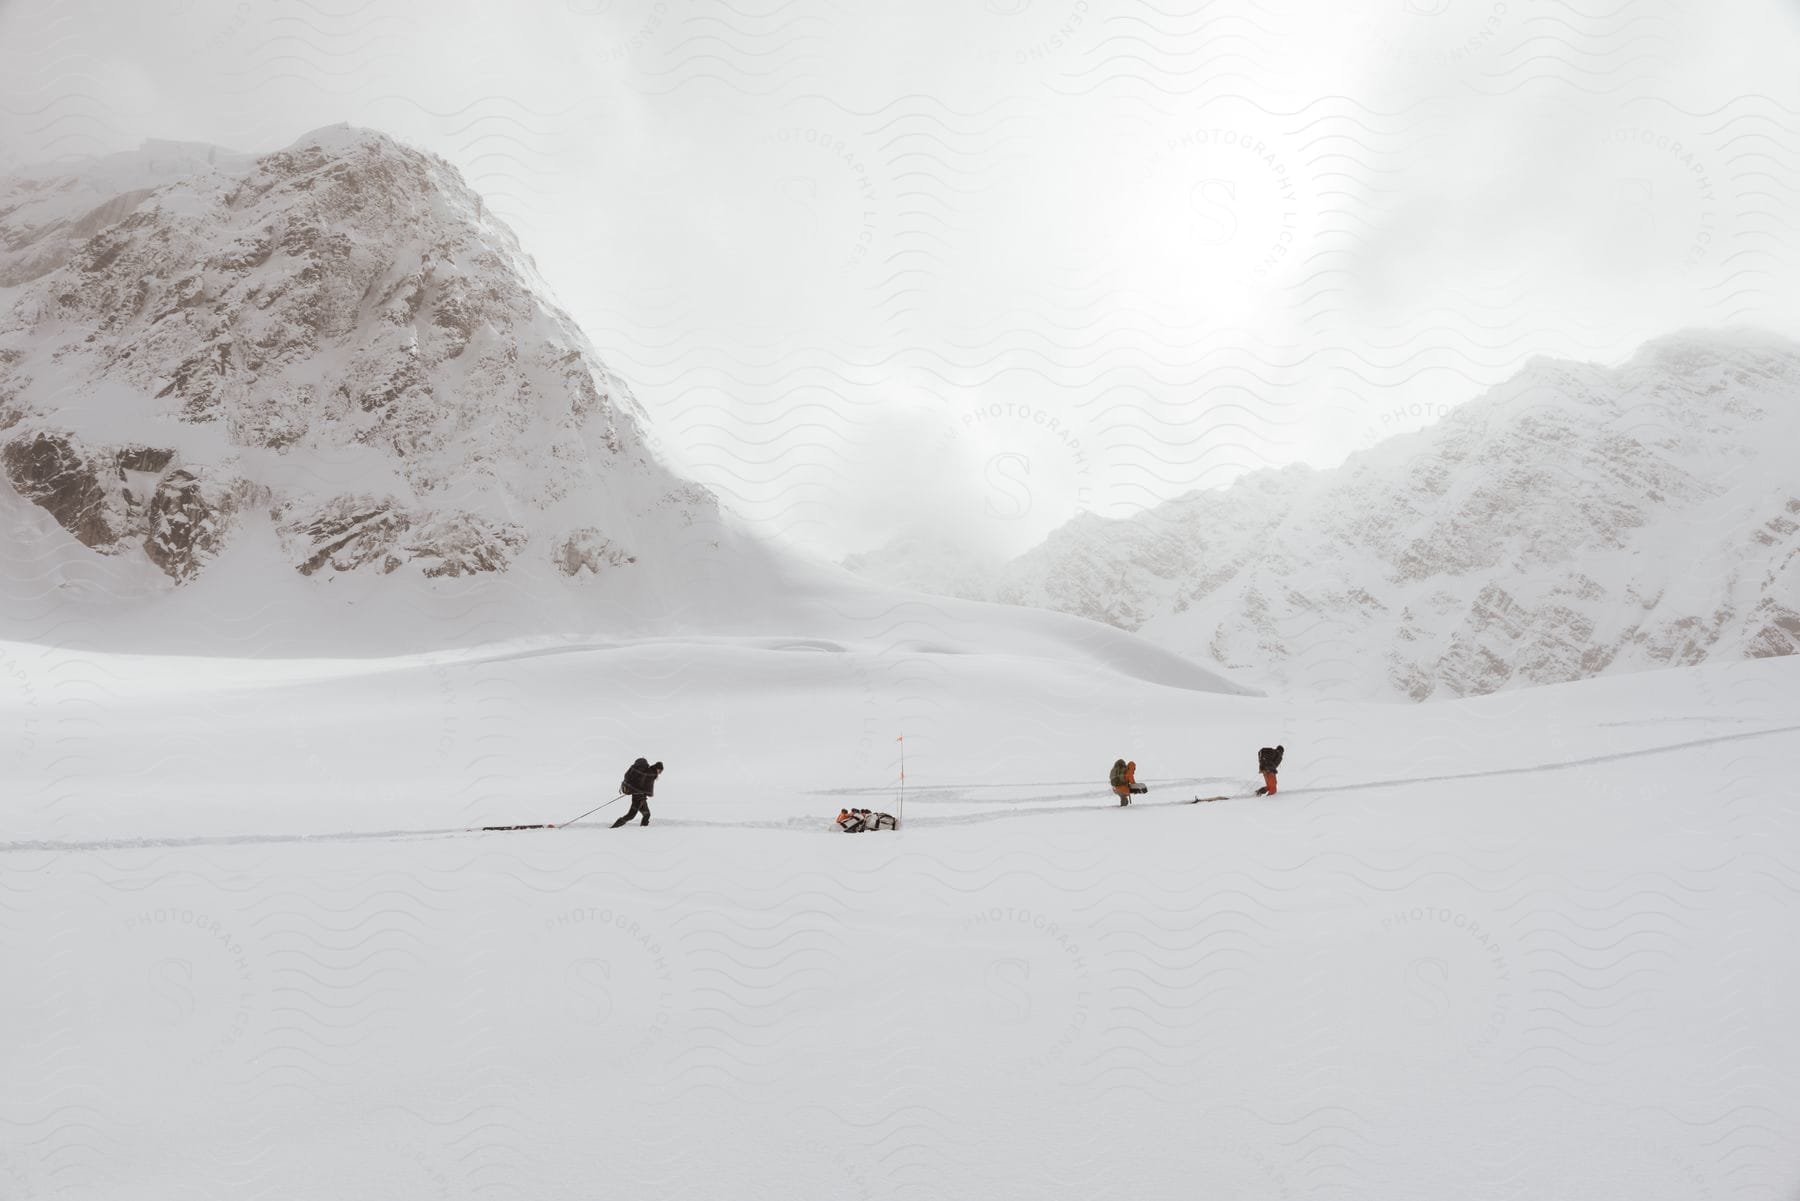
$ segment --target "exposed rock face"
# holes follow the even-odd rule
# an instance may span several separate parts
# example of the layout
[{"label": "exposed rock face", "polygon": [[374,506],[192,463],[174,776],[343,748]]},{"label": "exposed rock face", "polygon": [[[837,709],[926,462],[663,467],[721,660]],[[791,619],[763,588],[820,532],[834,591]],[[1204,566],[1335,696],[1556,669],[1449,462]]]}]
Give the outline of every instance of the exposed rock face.
[{"label": "exposed rock face", "polygon": [[160,480],[146,511],[147,532],[143,549],[152,561],[178,583],[194,578],[221,547],[233,507],[227,498],[186,470],[173,470]]},{"label": "exposed rock face", "polygon": [[630,555],[607,539],[601,531],[593,529],[574,530],[555,553],[556,566],[566,575],[574,576],[584,572],[597,575],[608,568],[625,566],[635,561],[635,556]]},{"label": "exposed rock face", "polygon": [[31,220],[35,211],[66,212],[70,204],[81,205],[92,201],[111,189],[90,190],[75,176],[52,181],[22,180],[15,182],[0,204],[0,289],[30,282],[62,266],[76,249],[95,234],[123,218],[154,192],[154,187],[131,188],[109,196],[71,218],[64,215],[47,216],[42,225]]},{"label": "exposed rock face", "polygon": [[368,132],[333,127],[257,160],[186,147],[157,155],[117,156],[68,172],[0,180],[0,438],[6,480],[83,544],[105,554],[143,553],[177,583],[194,579],[229,544],[235,518],[248,504],[267,509],[294,569],[303,574],[360,571],[452,577],[507,570],[526,561],[570,575],[629,570],[640,546],[663,530],[719,516],[713,495],[668,473],[643,446],[637,402],[555,304],[528,258],[447,163]]},{"label": "exposed rock face", "polygon": [[82,544],[105,555],[141,551],[177,583],[192,579],[220,547],[235,506],[229,492],[209,485],[191,471],[170,468],[174,452],[160,448],[126,447],[104,452],[91,451],[70,435],[41,431],[0,445],[0,460],[9,483],[24,498],[40,506]]},{"label": "exposed rock face", "polygon": [[1193,493],[1126,521],[1079,517],[1003,569],[989,598],[1072,612],[1132,630],[1196,660],[1278,689],[1412,699],[1466,695],[1656,666],[1795,652],[1800,575],[1800,347],[1771,337],[1722,333],[1679,335],[1654,342],[1618,369],[1542,361],[1432,428],[1380,444],[1328,472],[1297,468],[1255,473],[1223,491]]},{"label": "exposed rock face", "polygon": [[7,478],[20,495],[45,509],[67,530],[85,545],[108,553],[115,551],[124,532],[117,522],[116,506],[106,484],[103,464],[86,454],[72,438],[40,432],[0,445],[0,462],[5,466]]},{"label": "exposed rock face", "polygon": [[393,572],[404,561],[392,553],[411,526],[411,519],[396,507],[393,500],[353,496],[339,496],[295,521],[286,506],[277,512],[281,527],[305,552],[297,567],[302,574],[310,575],[325,566],[337,571],[352,571],[369,564],[380,563],[383,571]]}]

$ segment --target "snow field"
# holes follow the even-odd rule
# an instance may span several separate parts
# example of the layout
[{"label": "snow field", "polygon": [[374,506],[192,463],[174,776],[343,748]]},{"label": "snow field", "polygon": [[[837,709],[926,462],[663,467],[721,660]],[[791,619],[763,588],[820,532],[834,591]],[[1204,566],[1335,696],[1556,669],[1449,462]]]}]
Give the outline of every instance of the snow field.
[{"label": "snow field", "polygon": [[[0,1050],[0,1178],[20,1197],[1073,1197],[1668,1198],[1782,1196],[1798,1178],[1800,1043],[1787,1002],[1799,980],[1800,819],[1794,809],[1796,665],[1783,661],[1666,672],[1435,706],[1319,705],[1170,689],[1053,660],[788,649],[715,639],[550,652],[509,648],[396,661],[168,661],[3,648],[10,783],[0,838],[0,952],[0,1017],[12,1035]],[[636,753],[668,762],[650,828],[436,834],[491,820],[560,820],[600,798]],[[828,829],[840,803],[889,808],[899,730],[907,731],[908,830],[849,839]],[[1256,745],[1289,745],[1280,797],[1189,806],[1180,796],[1251,788]],[[1104,769],[1121,753],[1137,758],[1153,792],[1123,812],[1105,796]]]}]

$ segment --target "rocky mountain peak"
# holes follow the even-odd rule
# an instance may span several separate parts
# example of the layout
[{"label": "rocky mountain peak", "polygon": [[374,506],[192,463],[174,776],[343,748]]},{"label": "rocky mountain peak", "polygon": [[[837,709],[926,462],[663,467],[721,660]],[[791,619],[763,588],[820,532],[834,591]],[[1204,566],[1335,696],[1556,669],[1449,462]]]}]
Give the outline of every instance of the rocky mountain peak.
[{"label": "rocky mountain peak", "polygon": [[48,512],[69,536],[104,556],[140,555],[174,583],[194,579],[228,542],[238,513],[264,510],[275,524],[293,569],[302,573],[414,571],[429,576],[500,572],[525,561],[573,576],[631,569],[656,530],[718,516],[712,494],[672,475],[646,449],[637,401],[553,300],[528,256],[450,164],[373,131],[333,125],[260,158],[173,144],[0,181],[0,466],[15,492]]}]

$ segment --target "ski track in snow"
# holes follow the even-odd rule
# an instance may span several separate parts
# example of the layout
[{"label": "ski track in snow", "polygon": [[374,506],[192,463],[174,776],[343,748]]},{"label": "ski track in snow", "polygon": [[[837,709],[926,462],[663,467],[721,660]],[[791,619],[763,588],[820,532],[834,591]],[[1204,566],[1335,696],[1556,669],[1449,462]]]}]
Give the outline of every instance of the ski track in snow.
[{"label": "ski track in snow", "polygon": [[[430,840],[485,833],[530,834],[536,830],[485,830],[480,828],[456,827],[422,830],[349,831],[306,834],[243,834],[58,841],[26,840],[0,843],[0,854],[102,852],[169,848]],[[1274,800],[1302,795],[1310,797],[1375,789],[1554,772],[1755,739],[1800,733],[1800,725],[1790,725],[1559,762],[1472,772],[1282,790]],[[1191,797],[1172,800],[1136,801],[1128,807],[1108,803],[1082,806],[1022,805],[958,815],[907,819],[906,828],[960,826],[1013,818],[1084,812],[1092,808],[1165,808],[1192,804]],[[838,833],[819,819],[798,816],[780,821],[710,821],[702,819],[656,819],[658,826],[685,828],[761,829],[826,834]],[[1063,787],[1083,789],[1063,797],[1030,797],[1023,800],[1080,800],[1104,793],[1077,780],[1014,785],[940,786],[927,790],[941,795],[912,798],[914,803],[956,803],[963,792],[996,787]],[[837,796],[883,793],[888,789],[849,788],[816,791],[808,795]],[[609,828],[609,822],[546,827],[555,830],[578,829],[593,831]],[[1219,782],[1220,776],[1171,781],[1171,785],[1191,786]],[[1253,799],[1251,792],[1222,797],[1226,800]]]}]

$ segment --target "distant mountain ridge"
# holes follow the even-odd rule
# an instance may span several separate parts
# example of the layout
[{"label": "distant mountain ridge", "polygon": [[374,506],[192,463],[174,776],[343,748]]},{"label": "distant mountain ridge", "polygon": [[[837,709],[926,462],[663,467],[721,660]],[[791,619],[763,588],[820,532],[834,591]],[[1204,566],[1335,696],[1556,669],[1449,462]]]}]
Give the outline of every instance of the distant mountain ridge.
[{"label": "distant mountain ridge", "polygon": [[[1463,696],[1657,666],[1795,653],[1800,634],[1800,346],[1763,334],[1706,332],[1659,338],[1617,369],[1543,359],[1432,427],[1385,442],[1328,471],[1297,467],[1253,473],[1227,489],[1192,493],[1127,520],[1079,517],[995,573],[987,598],[1079,614],[1129,630],[1205,665],[1275,689],[1417,699]],[[878,552],[862,558],[870,575],[935,582]]]}]

